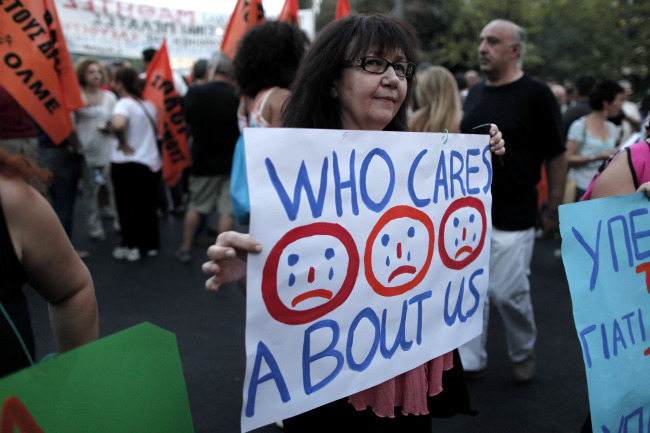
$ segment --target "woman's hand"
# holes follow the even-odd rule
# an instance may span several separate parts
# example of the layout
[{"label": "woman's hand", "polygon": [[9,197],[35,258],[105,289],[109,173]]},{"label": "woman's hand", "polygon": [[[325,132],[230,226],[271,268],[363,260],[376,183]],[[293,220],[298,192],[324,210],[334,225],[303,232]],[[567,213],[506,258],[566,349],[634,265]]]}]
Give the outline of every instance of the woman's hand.
[{"label": "woman's hand", "polygon": [[113,132],[110,122],[107,122],[102,125],[98,126],[98,129],[101,133],[106,134],[110,134]]},{"label": "woman's hand", "polygon": [[601,161],[609,159],[611,156],[616,150],[617,149],[604,149],[606,150],[602,150],[598,155],[596,155],[595,159]]},{"label": "woman's hand", "polygon": [[636,192],[641,192],[645,193],[646,197],[650,198],[650,182],[643,183],[645,184],[640,185]]},{"label": "woman's hand", "polygon": [[496,124],[491,124],[490,133],[490,150],[497,155],[504,155],[506,151],[505,142],[502,137],[502,134]]},{"label": "woman's hand", "polygon": [[246,262],[248,253],[259,253],[262,249],[261,245],[247,234],[231,231],[219,234],[215,245],[209,247],[207,251],[207,257],[212,260],[202,265],[202,272],[213,276],[206,281],[206,290],[216,292],[221,285],[235,282],[243,279],[246,275]]},{"label": "woman's hand", "polygon": [[117,150],[122,152],[127,156],[129,156],[135,154],[135,150],[131,147],[129,143],[125,141],[120,141],[118,145]]}]

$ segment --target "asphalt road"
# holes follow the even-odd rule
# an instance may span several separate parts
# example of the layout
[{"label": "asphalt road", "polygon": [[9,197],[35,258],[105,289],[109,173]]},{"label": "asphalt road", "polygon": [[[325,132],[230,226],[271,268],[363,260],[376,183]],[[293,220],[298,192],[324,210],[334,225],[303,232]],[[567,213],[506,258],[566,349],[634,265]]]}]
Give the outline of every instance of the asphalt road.
[{"label": "asphalt road", "polygon": [[[109,254],[120,238],[111,228],[110,220],[104,220],[108,239],[102,243],[94,243],[85,236],[83,218],[78,208],[73,241],[78,248],[88,250],[92,256],[85,261],[94,279],[100,312],[101,337],[107,336],[146,321],[153,323],[176,334],[196,433],[239,433],[244,369],[245,300],[242,294],[230,286],[213,295],[203,290],[205,278],[199,267],[204,260],[205,247],[194,246],[192,265],[183,266],[174,259],[174,252],[180,243],[183,218],[174,215],[161,220],[162,254],[153,258],[143,258],[140,262],[130,263],[114,260]],[[562,263],[552,255],[559,244],[559,240],[537,240],[531,271],[532,293],[538,329],[537,358],[537,375],[528,383],[522,386],[514,382],[511,365],[507,357],[502,324],[496,311],[492,312],[488,346],[490,358],[487,379],[468,383],[473,408],[479,412],[477,416],[458,416],[433,421],[433,432],[528,432],[579,432],[588,410],[588,402],[584,366],[572,316],[570,296]],[[37,344],[37,358],[54,351],[45,303],[31,290],[27,289]],[[281,432],[274,424],[255,431],[264,433]]]}]

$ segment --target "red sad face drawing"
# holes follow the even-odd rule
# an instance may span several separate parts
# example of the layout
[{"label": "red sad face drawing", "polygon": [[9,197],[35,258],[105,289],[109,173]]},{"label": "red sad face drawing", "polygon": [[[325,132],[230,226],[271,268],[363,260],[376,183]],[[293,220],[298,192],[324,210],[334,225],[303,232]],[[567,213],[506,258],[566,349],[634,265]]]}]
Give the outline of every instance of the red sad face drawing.
[{"label": "red sad face drawing", "polygon": [[480,200],[474,197],[466,197],[454,201],[446,211],[441,221],[441,228],[438,241],[441,260],[448,268],[458,270],[465,267],[476,259],[481,252],[485,241],[487,221],[483,204]]},{"label": "red sad face drawing", "polygon": [[339,225],[328,223],[316,223],[299,227],[290,231],[275,245],[266,261],[263,271],[262,286],[262,296],[270,315],[280,322],[291,325],[308,323],[317,319],[339,307],[349,296],[354,286],[359,268],[359,258],[357,248],[350,234]]},{"label": "red sad face drawing", "polygon": [[397,206],[384,213],[371,232],[367,240],[364,261],[366,279],[376,293],[382,296],[394,296],[402,294],[414,288],[423,280],[430,266],[435,246],[435,234],[433,224],[428,216],[423,212],[407,206]]}]

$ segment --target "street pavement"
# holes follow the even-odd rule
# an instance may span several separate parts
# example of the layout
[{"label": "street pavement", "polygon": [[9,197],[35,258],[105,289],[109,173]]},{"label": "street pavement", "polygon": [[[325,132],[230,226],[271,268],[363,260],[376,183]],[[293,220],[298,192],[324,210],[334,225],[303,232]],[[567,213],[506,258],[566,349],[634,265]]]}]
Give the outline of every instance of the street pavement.
[{"label": "street pavement", "polygon": [[[85,234],[84,220],[78,201],[73,239],[74,246],[91,252],[86,262],[93,278],[100,311],[100,335],[104,337],[146,321],[173,332],[177,339],[196,433],[239,433],[244,369],[245,298],[235,287],[226,287],[213,295],[204,290],[205,277],[199,267],[205,260],[205,247],[195,246],[191,265],[182,265],[175,260],[174,252],[180,244],[182,228],[182,216],[169,216],[160,220],[161,255],[132,263],[116,260],[111,257],[112,248],[118,245],[119,235],[113,231],[110,218],[104,220],[108,239],[102,243],[92,242]],[[513,379],[511,363],[507,357],[502,323],[497,312],[492,310],[488,342],[489,364],[487,376],[484,380],[468,382],[472,406],[479,414],[433,420],[433,431],[451,433],[462,432],[507,433],[511,432],[546,433],[579,432],[588,410],[588,401],[584,366],[580,347],[573,322],[570,296],[562,262],[552,254],[559,245],[559,239],[536,241],[531,271],[532,294],[538,330],[538,341],[536,346],[537,372],[534,378],[525,385],[517,384]],[[27,289],[36,340],[38,359],[55,350],[47,317],[47,306],[31,289]],[[274,424],[254,431],[261,433],[281,433]]]}]

